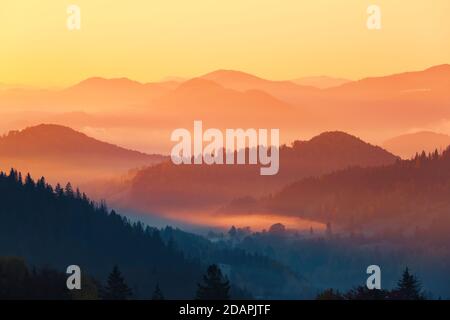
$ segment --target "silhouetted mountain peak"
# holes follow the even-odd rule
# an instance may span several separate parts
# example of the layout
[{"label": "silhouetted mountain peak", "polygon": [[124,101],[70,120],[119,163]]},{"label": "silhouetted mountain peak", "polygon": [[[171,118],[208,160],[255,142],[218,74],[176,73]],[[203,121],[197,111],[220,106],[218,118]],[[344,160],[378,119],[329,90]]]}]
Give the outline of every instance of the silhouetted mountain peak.
[{"label": "silhouetted mountain peak", "polygon": [[232,70],[221,69],[214,71],[201,76],[201,78],[211,80],[217,80],[238,81],[247,80],[245,81],[252,80],[258,80],[265,81],[265,80],[259,77],[240,71]]},{"label": "silhouetted mountain peak", "polygon": [[434,66],[431,67],[426,69],[425,71],[432,72],[450,72],[450,64],[443,64]]},{"label": "silhouetted mountain peak", "polygon": [[116,87],[125,87],[138,86],[143,85],[137,81],[131,80],[125,77],[117,78],[113,78],[109,79],[101,77],[92,77],[87,79],[86,79],[73,86],[72,88],[82,88],[86,87],[93,88]]},{"label": "silhouetted mountain peak", "polygon": [[65,126],[53,124],[40,124],[17,131],[11,131],[6,135],[0,138],[0,153],[10,156],[27,153],[44,157],[50,154],[60,154],[61,156],[74,153],[79,155],[87,157],[93,154],[105,154],[120,156],[131,156],[146,157],[147,155],[140,152],[130,150],[108,143],[100,141],[85,134]]}]

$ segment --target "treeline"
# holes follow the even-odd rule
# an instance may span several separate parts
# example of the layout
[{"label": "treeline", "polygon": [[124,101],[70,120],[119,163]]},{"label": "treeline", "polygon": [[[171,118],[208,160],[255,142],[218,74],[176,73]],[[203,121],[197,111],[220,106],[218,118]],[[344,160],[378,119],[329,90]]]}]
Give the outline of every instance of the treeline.
[{"label": "treeline", "polygon": [[232,286],[231,291],[234,298],[245,299],[252,297],[260,297],[266,299],[300,299],[309,298],[313,296],[315,292],[311,286],[301,273],[296,272],[285,263],[269,257],[266,254],[248,250],[238,247],[236,242],[225,239],[212,242],[203,237],[170,227],[166,227],[160,231],[162,239],[171,246],[175,246],[179,249],[188,257],[195,261],[201,261],[209,265],[219,263],[224,270],[233,269],[229,274],[230,279],[234,284],[239,284],[239,288]]},{"label": "treeline", "polygon": [[[114,266],[104,284],[88,275],[81,276],[81,289],[68,290],[66,283],[69,275],[52,268],[47,267],[39,268],[29,268],[23,259],[15,257],[0,257],[0,300],[104,300],[126,300],[136,298],[135,294],[128,284],[121,272],[118,266]],[[192,295],[191,299],[212,300],[225,300],[230,299],[230,284],[217,265],[210,265],[203,277],[202,282],[198,283],[196,293]],[[160,300],[165,300],[163,292],[157,283],[151,296],[141,298],[145,299]]]},{"label": "treeline", "polygon": [[223,247],[213,244],[201,237],[170,228],[160,230],[146,226],[139,222],[132,222],[108,208],[105,203],[96,203],[69,183],[63,187],[58,184],[54,188],[46,182],[44,178],[34,181],[29,174],[24,179],[20,173],[13,169],[7,174],[0,172],[0,256],[11,256],[22,257],[31,265],[40,267],[49,266],[58,270],[63,270],[70,265],[79,265],[83,272],[92,276],[98,283],[105,282],[112,266],[118,265],[132,290],[134,298],[149,297],[158,285],[170,299],[191,298],[204,269],[211,264],[224,264],[225,268],[233,270],[232,274],[239,286],[231,286],[229,294],[235,298],[250,298],[253,289],[264,292],[278,283],[281,288],[287,280],[292,283],[296,277],[284,267],[272,260],[260,255],[249,254],[241,250]]},{"label": "treeline", "polygon": [[341,293],[340,290],[328,289],[317,295],[316,299],[319,300],[425,300],[426,296],[422,289],[419,279],[414,275],[410,273],[408,268],[406,268],[403,273],[401,278],[398,282],[397,287],[391,290],[377,289],[370,289],[366,286],[359,286],[345,293]]},{"label": "treeline", "polygon": [[433,231],[430,237],[446,236],[450,227],[450,199],[448,195],[450,191],[450,148],[440,154],[436,151],[428,155],[423,153],[410,160],[399,160],[393,165],[370,168],[364,168],[354,167],[319,177],[308,178],[292,184],[273,196],[259,202],[258,205],[278,213],[285,213],[326,222],[331,221],[355,230],[375,224],[380,225],[388,225],[392,228],[407,230],[429,224]]},{"label": "treeline", "polygon": [[185,258],[181,252],[165,244],[162,240],[158,230],[146,227],[140,222],[132,223],[112,210],[108,210],[105,203],[95,203],[78,190],[74,190],[69,182],[63,189],[59,184],[54,189],[42,178],[35,182],[28,174],[24,179],[16,170],[11,170],[9,174],[0,173],[0,256],[20,256],[32,265],[43,266],[47,265],[63,271],[69,265],[79,265],[83,271],[100,280],[104,280],[113,265],[120,265],[135,292],[135,296],[149,296],[157,283],[164,286],[168,296],[175,298],[187,298],[191,296],[196,282],[201,276],[204,266]]}]

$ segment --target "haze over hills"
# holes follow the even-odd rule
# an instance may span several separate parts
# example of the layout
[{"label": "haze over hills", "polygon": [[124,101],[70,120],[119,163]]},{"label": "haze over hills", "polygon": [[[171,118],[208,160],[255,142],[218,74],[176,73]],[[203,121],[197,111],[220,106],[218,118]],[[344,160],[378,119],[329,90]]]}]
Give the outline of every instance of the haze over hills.
[{"label": "haze over hills", "polygon": [[318,89],[311,86],[303,86],[290,81],[276,81],[263,79],[253,75],[239,71],[231,70],[218,70],[201,76],[201,78],[213,81],[225,87],[240,91],[255,90],[259,90],[267,92],[277,98],[292,104],[297,104],[305,100],[310,98],[310,96],[318,93]]},{"label": "haze over hills", "polygon": [[296,79],[290,80],[293,82],[300,85],[305,86],[309,86],[314,87],[320,89],[326,89],[339,86],[352,81],[347,79],[324,76],[313,76],[311,77],[304,77]]},{"label": "haze over hills", "polygon": [[224,212],[235,212],[239,209],[241,213],[249,214],[262,211],[280,215],[285,214],[322,222],[330,222],[334,225],[355,231],[389,230],[401,233],[406,232],[423,232],[427,230],[433,230],[430,235],[430,239],[437,237],[448,239],[448,229],[450,225],[450,201],[448,195],[450,188],[450,148],[440,155],[436,153],[429,156],[422,155],[410,160],[400,160],[390,165],[367,168],[355,167],[342,170],[319,177],[311,177],[300,180],[287,186],[280,191],[270,196],[262,198],[258,201],[236,202],[232,203]]},{"label": "haze over hills", "polygon": [[117,197],[107,200],[123,208],[130,208],[143,212],[157,212],[163,214],[169,212],[179,212],[187,210],[199,210],[214,211],[234,198],[246,196],[257,197],[271,193],[292,182],[304,177],[319,175],[351,166],[377,166],[395,163],[397,157],[378,147],[368,144],[357,138],[342,132],[327,132],[308,141],[296,141],[290,146],[283,146],[280,150],[280,169],[278,174],[273,176],[261,176],[259,171],[260,165],[175,165],[170,162],[166,162],[138,171],[128,185],[124,185],[124,190]]},{"label": "haze over hills", "polygon": [[208,126],[221,127],[231,127],[234,125],[240,125],[244,127],[253,127],[265,124],[266,126],[277,127],[287,114],[293,114],[294,110],[291,106],[263,91],[257,90],[247,90],[242,92],[224,87],[218,83],[200,78],[194,78],[183,83],[174,90],[155,102],[155,105],[159,106],[164,110],[163,113],[172,117],[172,121],[181,121],[192,126],[192,121],[200,119],[208,123]]},{"label": "haze over hills", "polygon": [[420,71],[407,72],[379,77],[370,77],[355,81],[350,82],[334,88],[329,88],[329,92],[342,95],[344,94],[355,95],[360,97],[371,98],[378,96],[384,98],[391,96],[412,95],[416,94],[420,96],[421,93],[425,94],[430,91],[442,94],[448,91],[450,84],[450,64],[434,66]]},{"label": "haze over hills", "polygon": [[383,147],[387,150],[405,159],[409,159],[415,156],[415,154],[424,151],[428,153],[434,152],[436,150],[441,151],[446,149],[450,144],[450,137],[449,135],[437,133],[429,131],[421,131],[413,133],[401,135],[390,139],[384,142]]},{"label": "haze over hills", "polygon": [[[443,123],[450,123],[450,94],[447,89],[450,85],[450,65],[444,64],[423,70],[378,77],[368,78],[325,89],[299,85],[291,81],[272,81],[242,72],[229,70],[218,70],[193,79],[180,82],[172,81],[144,84],[124,78],[115,79],[89,78],[69,88],[61,90],[5,90],[0,93],[0,105],[1,109],[0,130],[7,131],[44,122],[53,122],[82,130],[89,127],[89,133],[100,139],[150,152],[154,150],[168,153],[170,149],[169,133],[175,128],[191,126],[193,119],[205,121],[205,125],[218,128],[249,127],[276,127],[281,129],[283,142],[293,141],[297,136],[310,137],[327,130],[333,129],[354,133],[368,141],[376,142],[385,140],[403,132],[409,132],[415,128],[428,128],[433,131]],[[135,138],[145,135],[153,138],[137,143]]]},{"label": "haze over hills", "polygon": [[152,100],[160,97],[177,87],[179,83],[175,81],[169,81],[153,83],[142,83],[125,78],[107,79],[98,77],[94,77],[82,81],[79,83],[60,92],[60,99],[66,99],[72,103],[86,101],[90,104],[99,103],[104,106],[108,103],[115,105],[119,103],[126,105],[148,105]]},{"label": "haze over hills", "polygon": [[370,140],[381,141],[385,140],[395,133],[409,131],[413,128],[424,127],[432,128],[445,121],[450,121],[450,95],[448,89],[450,85],[450,65],[440,65],[420,71],[409,72],[379,77],[368,78],[344,84],[340,86],[323,90],[320,99],[316,99],[308,108],[316,117],[311,119],[310,127],[324,126],[328,127],[351,128],[351,132],[357,132]]},{"label": "haze over hills", "polygon": [[4,90],[0,92],[0,105],[9,111],[12,108],[23,110],[34,110],[58,112],[78,111],[93,112],[116,112],[127,109],[130,112],[137,108],[144,106],[148,106],[151,101],[162,96],[179,85],[177,81],[168,81],[152,83],[142,83],[126,78],[117,78],[107,79],[100,77],[91,77],[67,88],[46,90],[30,89],[29,88]]},{"label": "haze over hills", "polygon": [[19,168],[24,172],[30,172],[37,176],[45,176],[51,181],[70,181],[78,183],[108,176],[121,174],[133,168],[151,165],[163,161],[166,157],[159,155],[150,155],[130,150],[111,144],[99,141],[84,134],[64,126],[48,124],[43,124],[29,128],[19,131],[12,131],[0,138],[0,156],[2,160],[2,169],[7,170],[11,167]]}]

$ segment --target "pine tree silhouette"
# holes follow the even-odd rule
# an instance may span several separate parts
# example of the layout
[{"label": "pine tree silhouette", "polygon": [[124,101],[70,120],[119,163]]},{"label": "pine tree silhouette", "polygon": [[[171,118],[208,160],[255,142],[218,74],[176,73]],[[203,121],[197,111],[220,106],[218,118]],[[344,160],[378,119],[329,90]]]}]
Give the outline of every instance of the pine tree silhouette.
[{"label": "pine tree silhouette", "polygon": [[115,265],[107,280],[107,284],[102,295],[103,299],[108,300],[126,300],[132,296],[132,291],[125,282],[125,281],[118,267]]},{"label": "pine tree silhouette", "polygon": [[159,284],[157,284],[155,288],[154,292],[152,296],[152,300],[164,300],[164,297],[162,292],[159,286]]},{"label": "pine tree silhouette", "polygon": [[394,290],[394,295],[396,299],[407,300],[420,300],[424,299],[424,297],[421,290],[421,286],[420,282],[417,277],[410,273],[408,267],[406,267],[402,275],[402,277],[399,281],[396,290]]},{"label": "pine tree silhouette", "polygon": [[196,299],[201,300],[227,300],[230,298],[229,295],[230,285],[228,280],[223,276],[221,271],[219,267],[215,264],[208,267],[206,275],[203,276],[203,284],[198,284]]}]

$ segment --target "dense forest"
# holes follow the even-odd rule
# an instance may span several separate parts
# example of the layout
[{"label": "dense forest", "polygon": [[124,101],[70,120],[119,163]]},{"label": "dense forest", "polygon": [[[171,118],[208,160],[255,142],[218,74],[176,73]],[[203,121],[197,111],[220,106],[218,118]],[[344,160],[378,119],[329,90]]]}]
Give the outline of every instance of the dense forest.
[{"label": "dense forest", "polygon": [[[306,292],[298,290],[306,284],[302,278],[287,267],[261,254],[248,253],[241,249],[212,243],[203,237],[168,227],[161,230],[144,225],[140,222],[132,222],[108,208],[105,203],[95,203],[69,183],[63,188],[58,184],[54,188],[42,178],[35,182],[29,174],[24,179],[20,173],[12,169],[9,174],[0,173],[0,257],[20,257],[22,262],[16,262],[22,269],[38,267],[36,269],[51,267],[52,273],[65,272],[65,268],[70,265],[79,265],[84,273],[94,280],[90,282],[102,283],[106,281],[108,274],[115,265],[119,266],[133,293],[133,298],[149,298],[157,285],[167,298],[194,298],[196,286],[203,272],[208,265],[219,264],[231,281],[230,294],[233,298],[249,298],[255,294],[262,297],[304,297]],[[291,289],[287,294],[285,287],[290,285]]]},{"label": "dense forest", "polygon": [[69,182],[63,189],[59,184],[53,188],[42,178],[35,183],[28,174],[23,180],[17,171],[13,170],[8,174],[0,173],[0,256],[21,256],[33,265],[41,266],[48,265],[62,270],[71,264],[79,265],[84,272],[103,280],[114,264],[119,264],[136,292],[149,293],[158,282],[165,287],[167,293],[175,297],[190,297],[194,291],[196,280],[200,277],[202,268],[199,263],[185,259],[182,254],[164,243],[156,230],[144,226],[140,222],[132,223],[113,210],[109,211],[104,203],[96,204],[78,190],[73,190]]},{"label": "dense forest", "polygon": [[[446,294],[446,283],[439,280],[445,272],[448,258],[429,250],[418,251],[418,247],[397,251],[387,247],[377,238],[366,238],[362,235],[355,234],[346,237],[338,234],[301,234],[286,230],[278,224],[267,232],[253,232],[248,228],[231,228],[229,233],[217,241],[211,241],[204,237],[169,227],[158,229],[146,226],[139,222],[132,222],[107,207],[105,203],[95,203],[69,183],[63,188],[58,184],[54,188],[42,178],[35,181],[28,174],[24,179],[18,171],[12,169],[8,174],[0,173],[0,258],[0,296],[39,299],[114,299],[187,298],[204,297],[206,285],[219,286],[223,296],[238,299],[246,298],[289,299],[314,298],[319,291],[331,286],[337,290],[348,288],[364,279],[366,266],[375,261],[383,265],[385,283],[390,283],[400,267],[412,261],[435,291]],[[65,286],[67,265],[80,265],[82,272],[83,291],[69,293]],[[425,161],[436,161],[427,157]],[[393,240],[386,237],[382,241]]]},{"label": "dense forest", "polygon": [[371,168],[353,167],[318,177],[305,178],[286,187],[278,193],[259,200],[234,201],[225,211],[234,212],[273,212],[277,214],[287,214],[324,222],[330,222],[352,231],[378,231],[393,230],[426,233],[433,239],[442,243],[448,243],[448,232],[450,225],[450,149],[446,149],[441,155],[437,151],[427,156],[424,152],[410,160],[398,160],[394,164]]}]

